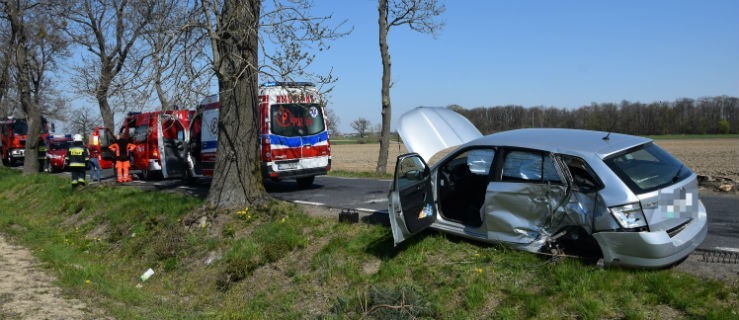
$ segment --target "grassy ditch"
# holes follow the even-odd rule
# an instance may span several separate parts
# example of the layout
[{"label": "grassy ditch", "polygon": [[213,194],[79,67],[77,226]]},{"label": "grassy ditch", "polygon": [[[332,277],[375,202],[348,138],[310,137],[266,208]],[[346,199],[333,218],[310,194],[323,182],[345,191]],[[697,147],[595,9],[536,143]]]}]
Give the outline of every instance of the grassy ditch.
[{"label": "grassy ditch", "polygon": [[336,170],[332,170],[328,172],[329,176],[341,177],[356,178],[382,179],[393,179],[393,173],[377,174],[379,173],[364,171],[356,171]]},{"label": "grassy ditch", "polygon": [[[261,208],[241,208],[223,212],[204,209],[200,200],[179,194],[154,192],[110,185],[92,186],[73,193],[66,179],[47,175],[21,176],[18,172],[0,167],[0,230],[10,240],[29,247],[56,278],[67,294],[104,307],[110,316],[120,319],[288,319],[319,318],[342,319],[481,318],[633,318],[697,318],[720,319],[737,318],[739,286],[701,279],[673,270],[648,271],[601,268],[572,259],[554,263],[542,257],[497,246],[487,246],[429,231],[395,248],[388,228],[380,225],[338,223],[336,219],[311,216],[291,204],[275,202]],[[156,272],[147,282],[138,277],[150,267]]]}]

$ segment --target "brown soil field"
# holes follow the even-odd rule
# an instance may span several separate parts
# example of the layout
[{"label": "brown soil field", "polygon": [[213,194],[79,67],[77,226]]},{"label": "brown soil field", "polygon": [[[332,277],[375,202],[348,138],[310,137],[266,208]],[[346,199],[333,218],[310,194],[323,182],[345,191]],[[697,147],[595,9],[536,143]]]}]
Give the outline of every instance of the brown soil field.
[{"label": "brown soil field", "polygon": [[739,139],[677,139],[675,140],[655,140],[658,145],[672,154],[699,175],[715,177],[721,177],[728,178],[734,181],[739,181]]},{"label": "brown soil field", "polygon": [[[675,156],[691,169],[698,175],[729,178],[734,181],[739,181],[739,139],[676,139],[672,140],[656,140],[657,144]],[[379,149],[379,144],[350,144],[346,145],[332,145],[332,169],[336,170],[362,172],[373,172],[376,166]],[[388,173],[393,173],[397,155],[407,152],[406,147],[394,141],[389,148],[388,165]]]}]

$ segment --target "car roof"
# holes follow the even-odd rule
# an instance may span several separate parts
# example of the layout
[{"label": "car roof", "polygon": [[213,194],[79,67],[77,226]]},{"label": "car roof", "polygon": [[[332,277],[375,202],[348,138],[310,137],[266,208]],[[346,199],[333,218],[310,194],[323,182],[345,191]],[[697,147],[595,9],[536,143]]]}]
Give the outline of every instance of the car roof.
[{"label": "car roof", "polygon": [[588,130],[555,128],[530,128],[528,129],[519,129],[494,133],[469,142],[464,146],[480,146],[484,145],[518,147],[542,150],[557,153],[588,155],[596,155],[602,159],[614,154],[652,141],[652,139],[631,135]]}]

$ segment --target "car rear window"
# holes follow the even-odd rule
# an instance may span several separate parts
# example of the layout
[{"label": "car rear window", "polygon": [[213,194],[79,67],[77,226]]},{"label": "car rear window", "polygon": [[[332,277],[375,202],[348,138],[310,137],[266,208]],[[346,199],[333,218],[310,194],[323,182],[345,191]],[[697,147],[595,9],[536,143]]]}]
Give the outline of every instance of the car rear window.
[{"label": "car rear window", "polygon": [[325,127],[322,109],[320,105],[316,104],[279,104],[271,106],[271,130],[273,134],[288,137],[314,135],[325,131]]},{"label": "car rear window", "polygon": [[649,143],[605,159],[605,163],[625,182],[634,193],[639,194],[649,192],[663,188],[683,180],[690,176],[693,173],[679,161],[671,155],[653,143]]},{"label": "car rear window", "polygon": [[50,146],[50,150],[55,150],[68,149],[69,147],[69,143],[66,141],[61,141],[59,142],[51,142]]}]

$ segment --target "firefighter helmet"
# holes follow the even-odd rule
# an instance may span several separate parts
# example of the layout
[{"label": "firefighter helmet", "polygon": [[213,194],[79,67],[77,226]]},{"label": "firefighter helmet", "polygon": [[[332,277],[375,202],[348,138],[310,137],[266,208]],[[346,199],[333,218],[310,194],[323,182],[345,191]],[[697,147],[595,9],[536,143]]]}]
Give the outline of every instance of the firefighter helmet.
[{"label": "firefighter helmet", "polygon": [[82,142],[83,140],[82,135],[80,134],[74,134],[73,137],[73,141],[76,142]]}]

